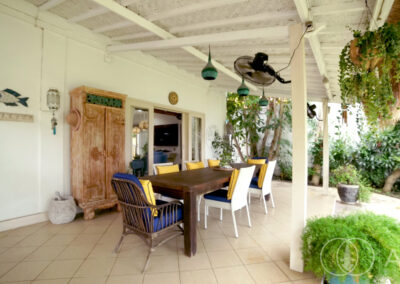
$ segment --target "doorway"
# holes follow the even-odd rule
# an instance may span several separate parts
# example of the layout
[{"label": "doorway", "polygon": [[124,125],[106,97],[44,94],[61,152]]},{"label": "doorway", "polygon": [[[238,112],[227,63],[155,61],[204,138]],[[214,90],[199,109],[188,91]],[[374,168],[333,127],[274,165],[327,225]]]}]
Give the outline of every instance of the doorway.
[{"label": "doorway", "polygon": [[131,134],[131,159],[130,166],[133,172],[137,176],[143,176],[149,173],[148,169],[149,167],[148,159],[149,139],[149,110],[144,108],[133,108],[133,120]]},{"label": "doorway", "polygon": [[182,113],[174,112],[155,108],[154,111],[154,156],[153,160],[154,164],[170,162],[174,164],[178,164],[181,169],[182,167],[182,135]]}]

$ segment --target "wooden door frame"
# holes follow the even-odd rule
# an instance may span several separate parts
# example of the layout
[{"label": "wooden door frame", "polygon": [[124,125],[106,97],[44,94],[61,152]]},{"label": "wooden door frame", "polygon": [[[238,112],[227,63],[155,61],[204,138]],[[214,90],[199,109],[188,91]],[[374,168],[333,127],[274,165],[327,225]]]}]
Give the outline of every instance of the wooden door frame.
[{"label": "wooden door frame", "polygon": [[125,110],[126,112],[125,117],[126,121],[125,128],[125,160],[126,168],[128,170],[132,155],[131,143],[132,145],[131,134],[133,122],[133,108],[139,108],[148,109],[149,113],[149,130],[148,153],[148,171],[149,175],[153,174],[154,148],[154,109],[157,109],[174,112],[182,114],[181,139],[182,161],[191,160],[191,124],[190,124],[192,117],[198,117],[202,119],[201,134],[202,138],[201,143],[201,159],[205,161],[205,114],[173,106],[167,106],[150,102],[127,97],[126,100]]}]

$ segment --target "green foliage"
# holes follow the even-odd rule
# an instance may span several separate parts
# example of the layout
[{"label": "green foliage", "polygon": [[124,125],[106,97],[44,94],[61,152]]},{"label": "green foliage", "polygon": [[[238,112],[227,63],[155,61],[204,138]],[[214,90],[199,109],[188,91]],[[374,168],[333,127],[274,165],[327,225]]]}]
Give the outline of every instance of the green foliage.
[{"label": "green foliage", "polygon": [[[362,175],[373,187],[382,188],[385,182],[386,177],[390,175],[396,169],[400,168],[400,121],[393,127],[389,127],[384,130],[376,131],[371,131],[365,134],[361,138],[361,142],[358,149],[355,161],[356,166],[360,169]],[[395,189],[400,189],[400,181],[395,184]]]},{"label": "green foliage", "polygon": [[358,185],[360,181],[359,175],[356,168],[352,165],[345,165],[339,167],[332,171],[330,178],[331,184],[335,185],[335,186],[339,184],[352,185]]},{"label": "green foliage", "polygon": [[223,166],[228,165],[233,162],[233,157],[234,149],[231,145],[230,142],[224,139],[216,132],[214,134],[214,138],[212,142],[212,146],[215,153],[218,157],[219,160],[220,158],[220,165]]},{"label": "green foliage", "polygon": [[[350,47],[351,43],[348,43],[341,52],[339,64],[340,71],[339,80],[342,101],[345,105],[349,104],[362,103],[369,124],[375,125],[391,118],[391,109],[395,99],[392,88],[392,80],[399,83],[400,75],[400,64],[398,58],[400,51],[400,23],[396,24],[390,24],[386,23],[375,31],[367,31],[363,34],[359,31],[354,31],[353,34],[356,41],[356,46],[360,48],[360,64],[354,64],[350,56]],[[375,67],[370,63],[377,58],[382,62]]]},{"label": "green foliage", "polygon": [[339,138],[333,141],[331,141],[330,146],[330,156],[329,160],[330,165],[330,169],[333,170],[341,166],[346,165],[352,162],[353,158],[353,155],[354,151],[348,139],[340,137]]},{"label": "green foliage", "polygon": [[322,166],[323,160],[323,141],[322,137],[318,137],[311,145],[311,153],[313,164],[314,165],[318,165]]},{"label": "green foliage", "polygon": [[[385,215],[377,215],[368,212],[366,213],[358,213],[346,216],[332,216],[316,219],[309,219],[302,235],[303,244],[302,251],[306,271],[311,271],[319,277],[326,276],[328,280],[335,276],[330,273],[341,274],[343,281],[348,271],[352,270],[352,274],[361,274],[361,279],[369,280],[370,283],[378,282],[384,278],[390,279],[392,283],[399,283],[400,279],[400,225],[398,221]],[[354,269],[349,269],[348,263]],[[335,239],[340,239],[342,240],[331,241]]]}]

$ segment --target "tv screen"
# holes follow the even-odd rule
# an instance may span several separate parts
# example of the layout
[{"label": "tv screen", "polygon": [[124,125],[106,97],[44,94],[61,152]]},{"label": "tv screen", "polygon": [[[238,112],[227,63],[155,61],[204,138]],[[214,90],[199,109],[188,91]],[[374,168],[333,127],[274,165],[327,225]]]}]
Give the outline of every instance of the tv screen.
[{"label": "tv screen", "polygon": [[178,146],[179,133],[178,132],[178,124],[171,124],[167,125],[159,125],[155,126],[154,131],[154,145],[157,146]]}]

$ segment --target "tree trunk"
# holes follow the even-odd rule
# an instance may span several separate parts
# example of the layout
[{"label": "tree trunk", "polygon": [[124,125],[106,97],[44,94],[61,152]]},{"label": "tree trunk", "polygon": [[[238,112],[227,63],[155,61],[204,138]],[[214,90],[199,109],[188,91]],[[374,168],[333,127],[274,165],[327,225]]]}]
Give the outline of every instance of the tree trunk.
[{"label": "tree trunk", "polygon": [[266,155],[265,149],[269,134],[270,129],[268,127],[272,118],[272,117],[274,114],[274,109],[275,111],[274,105],[274,101],[271,101],[268,114],[267,113],[266,122],[266,128],[264,132],[264,134],[261,145],[261,155],[264,156]]},{"label": "tree trunk", "polygon": [[279,121],[279,125],[274,131],[274,136],[270,147],[268,159],[270,160],[274,160],[276,158],[277,148],[278,146],[279,148],[279,142],[281,134],[282,128],[282,122],[284,111],[284,106],[282,102],[280,105],[279,114],[279,118],[278,116]]},{"label": "tree trunk", "polygon": [[237,139],[237,137],[233,136],[234,144],[234,146],[236,149],[242,162],[245,162],[245,160],[242,153],[241,148]]},{"label": "tree trunk", "polygon": [[386,179],[385,184],[383,188],[383,192],[387,193],[390,192],[394,184],[400,177],[400,169],[395,169]]}]

